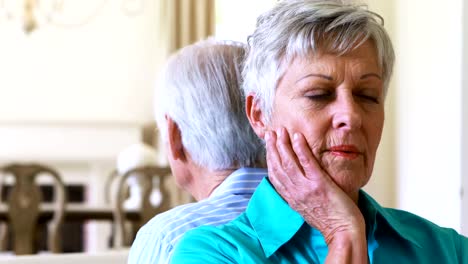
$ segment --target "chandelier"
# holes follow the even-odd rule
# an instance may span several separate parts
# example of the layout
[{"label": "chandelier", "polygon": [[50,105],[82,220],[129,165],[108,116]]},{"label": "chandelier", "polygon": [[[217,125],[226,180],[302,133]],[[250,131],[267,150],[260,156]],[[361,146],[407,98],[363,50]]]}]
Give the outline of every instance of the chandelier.
[{"label": "chandelier", "polygon": [[[107,0],[0,0],[0,23],[6,22],[17,21],[21,23],[22,28],[25,33],[30,33],[34,31],[41,25],[50,24],[62,27],[75,27],[84,25],[90,22],[99,15],[109,2],[117,2],[114,0],[111,1]],[[132,16],[136,16],[144,11],[144,0],[120,0],[121,9],[125,15]]]}]

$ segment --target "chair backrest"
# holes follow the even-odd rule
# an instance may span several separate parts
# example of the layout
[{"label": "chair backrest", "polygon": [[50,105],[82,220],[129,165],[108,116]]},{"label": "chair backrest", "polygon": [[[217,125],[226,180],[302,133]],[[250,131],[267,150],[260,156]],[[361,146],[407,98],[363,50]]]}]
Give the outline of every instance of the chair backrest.
[{"label": "chair backrest", "polygon": [[[117,180],[117,185],[114,202],[114,219],[115,223],[114,246],[118,248],[131,245],[131,239],[125,230],[125,212],[123,205],[128,196],[128,186],[127,182],[130,177],[137,177],[137,181],[141,190],[141,204],[139,213],[140,215],[140,220],[136,227],[139,228],[155,215],[170,209],[170,192],[165,185],[165,180],[171,173],[171,169],[168,167],[150,166],[141,166],[128,171],[122,175],[115,172],[110,176]],[[150,200],[150,198],[153,188],[153,182],[155,176],[159,179],[159,189],[161,196],[160,202],[157,206],[153,206]]]},{"label": "chair backrest", "polygon": [[10,191],[7,198],[9,223],[9,227],[13,233],[14,246],[13,246],[15,254],[19,255],[36,253],[34,242],[38,220],[41,210],[42,195],[36,179],[39,174],[46,174],[51,176],[54,182],[55,192],[54,212],[51,220],[48,225],[48,249],[52,252],[57,253],[61,251],[60,234],[60,229],[63,222],[65,207],[67,199],[64,183],[56,170],[44,165],[31,163],[31,164],[14,163],[0,168],[3,176],[12,176],[15,182]]}]

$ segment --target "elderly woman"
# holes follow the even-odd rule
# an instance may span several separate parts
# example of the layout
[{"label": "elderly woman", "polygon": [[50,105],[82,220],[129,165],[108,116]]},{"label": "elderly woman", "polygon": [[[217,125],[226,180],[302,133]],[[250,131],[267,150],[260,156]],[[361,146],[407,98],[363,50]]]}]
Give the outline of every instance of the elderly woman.
[{"label": "elderly woman", "polygon": [[411,263],[468,263],[468,239],[449,229],[442,228],[422,218],[406,212],[382,207],[361,189],[368,181],[371,175],[384,123],[384,101],[394,62],[394,54],[391,42],[382,25],[382,19],[362,6],[348,5],[335,1],[290,0],[279,2],[276,7],[259,18],[256,30],[249,40],[250,48],[244,71],[247,116],[256,134],[266,141],[268,177],[262,181],[252,197],[245,212],[230,223],[217,227],[204,227],[186,233],[173,253],[172,263]]}]

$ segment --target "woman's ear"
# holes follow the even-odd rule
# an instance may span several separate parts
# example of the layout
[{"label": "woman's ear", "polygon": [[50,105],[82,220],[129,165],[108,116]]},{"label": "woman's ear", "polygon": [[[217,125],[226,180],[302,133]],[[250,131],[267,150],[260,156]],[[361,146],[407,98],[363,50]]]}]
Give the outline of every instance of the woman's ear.
[{"label": "woman's ear", "polygon": [[264,118],[264,113],[263,113],[259,104],[258,100],[256,100],[256,96],[254,93],[250,93],[246,98],[246,102],[245,106],[246,114],[251,126],[256,134],[257,134],[257,136],[263,139],[266,131],[266,128]]},{"label": "woman's ear", "polygon": [[175,123],[173,119],[166,115],[165,117],[166,121],[167,128],[169,156],[170,154],[174,160],[176,160],[185,161],[186,159],[180,128],[179,130],[177,123]]}]

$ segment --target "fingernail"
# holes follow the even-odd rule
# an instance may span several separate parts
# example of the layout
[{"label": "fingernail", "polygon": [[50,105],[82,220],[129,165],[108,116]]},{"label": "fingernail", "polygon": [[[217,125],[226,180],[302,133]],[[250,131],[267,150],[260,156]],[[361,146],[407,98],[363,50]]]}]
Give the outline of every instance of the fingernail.
[{"label": "fingernail", "polygon": [[270,132],[268,131],[266,131],[265,134],[265,139],[266,141],[269,140],[270,136]]},{"label": "fingernail", "polygon": [[293,138],[294,140],[298,140],[299,138],[299,134],[298,133],[294,133]]},{"label": "fingernail", "polygon": [[280,127],[279,129],[278,127],[276,134],[277,132],[277,136],[278,138],[281,137],[282,132]]}]

